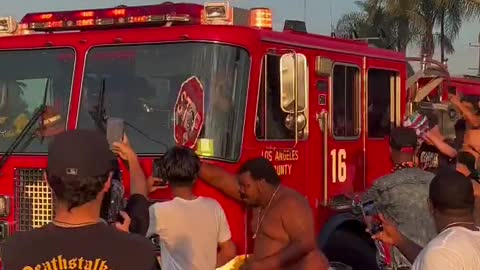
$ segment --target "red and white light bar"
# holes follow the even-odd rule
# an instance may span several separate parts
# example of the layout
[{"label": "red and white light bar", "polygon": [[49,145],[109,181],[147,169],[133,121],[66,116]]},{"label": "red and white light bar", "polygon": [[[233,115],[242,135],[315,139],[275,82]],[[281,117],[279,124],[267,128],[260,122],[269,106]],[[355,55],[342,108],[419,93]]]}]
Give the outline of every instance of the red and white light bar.
[{"label": "red and white light bar", "polygon": [[150,24],[159,25],[167,23],[190,24],[201,24],[201,14],[204,7],[202,5],[181,3],[177,4],[171,3],[164,3],[164,4],[144,6],[124,7],[120,7],[104,9],[69,11],[63,11],[43,13],[28,13],[21,21],[21,28],[36,31],[64,31],[108,27],[134,26],[139,24],[146,25]]}]

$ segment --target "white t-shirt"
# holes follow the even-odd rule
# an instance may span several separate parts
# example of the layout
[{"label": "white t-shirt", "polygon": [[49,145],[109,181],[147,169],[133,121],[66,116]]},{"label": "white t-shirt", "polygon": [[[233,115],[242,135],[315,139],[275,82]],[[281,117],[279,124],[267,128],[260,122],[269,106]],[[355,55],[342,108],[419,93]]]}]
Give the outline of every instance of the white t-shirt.
[{"label": "white t-shirt", "polygon": [[162,270],[211,270],[216,269],[217,253],[218,244],[225,242],[231,239],[231,232],[224,211],[218,202],[212,199],[203,197],[199,197],[194,200],[185,200],[177,197],[170,201],[158,203],[156,203],[150,207],[150,223],[147,235],[149,237],[154,234],[159,235],[161,252],[161,266]]},{"label": "white t-shirt", "polygon": [[463,227],[452,227],[442,232],[428,243],[429,244],[423,249],[414,262],[411,269],[414,270],[480,270],[480,231],[473,231]]}]

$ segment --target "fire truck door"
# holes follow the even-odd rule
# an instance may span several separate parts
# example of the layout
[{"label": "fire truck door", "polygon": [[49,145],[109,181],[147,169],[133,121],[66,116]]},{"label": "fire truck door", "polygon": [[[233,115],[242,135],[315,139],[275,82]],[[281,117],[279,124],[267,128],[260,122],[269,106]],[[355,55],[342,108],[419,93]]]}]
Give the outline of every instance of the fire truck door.
[{"label": "fire truck door", "polygon": [[389,136],[391,127],[395,125],[399,125],[401,120],[400,103],[400,78],[401,70],[405,68],[404,64],[400,63],[369,59],[366,66],[366,102],[367,106],[366,115],[365,138],[366,164],[365,163],[366,187],[370,186],[376,179],[388,173],[392,165],[390,158],[389,145],[387,137]]},{"label": "fire truck door", "polygon": [[329,122],[328,139],[324,148],[324,159],[328,160],[324,164],[324,181],[329,182],[325,187],[329,189],[325,194],[329,200],[339,195],[350,194],[357,190],[357,183],[363,182],[363,150],[361,116],[362,108],[361,95],[362,97],[361,72],[362,62],[361,58],[355,58],[349,57],[348,62],[334,62],[330,76],[329,101]]}]

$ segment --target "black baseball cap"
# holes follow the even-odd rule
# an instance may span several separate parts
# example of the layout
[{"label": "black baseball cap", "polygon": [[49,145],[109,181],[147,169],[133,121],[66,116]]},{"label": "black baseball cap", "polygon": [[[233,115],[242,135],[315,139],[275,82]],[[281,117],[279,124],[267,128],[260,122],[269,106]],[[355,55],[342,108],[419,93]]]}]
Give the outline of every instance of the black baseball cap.
[{"label": "black baseball cap", "polygon": [[451,168],[441,168],[431,182],[429,189],[429,197],[434,207],[440,210],[473,210],[475,201],[473,186],[472,181],[467,177],[461,173]]},{"label": "black baseball cap", "polygon": [[74,130],[72,131],[67,131],[56,136],[53,141],[49,146],[48,155],[48,174],[60,177],[81,177],[102,176],[113,170],[116,162],[116,157],[110,149],[105,135],[99,131],[91,130]]},{"label": "black baseball cap", "polygon": [[390,147],[395,150],[403,152],[413,152],[417,146],[417,137],[416,132],[413,128],[403,127],[396,127],[391,130],[390,137]]}]

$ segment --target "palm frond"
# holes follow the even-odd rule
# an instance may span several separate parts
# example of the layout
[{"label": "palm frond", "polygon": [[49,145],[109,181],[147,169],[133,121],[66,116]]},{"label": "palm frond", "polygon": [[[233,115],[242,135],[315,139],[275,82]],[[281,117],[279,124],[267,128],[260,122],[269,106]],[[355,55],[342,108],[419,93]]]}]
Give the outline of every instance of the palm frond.
[{"label": "palm frond", "polygon": [[365,21],[365,17],[363,13],[359,12],[353,12],[345,14],[337,21],[337,23],[335,31],[336,35],[342,37],[350,37],[354,32],[363,31],[362,28],[364,27]]},{"label": "palm frond", "polygon": [[452,40],[449,37],[445,36],[443,38],[443,42],[440,34],[437,34],[433,37],[435,37],[435,43],[440,46],[442,42],[446,53],[449,54],[453,54],[455,51]]},{"label": "palm frond", "polygon": [[445,28],[445,35],[449,37],[449,38],[453,40],[458,37],[459,34],[462,26],[463,18],[463,12],[460,7],[461,6],[451,6],[449,9],[445,10],[444,24]]},{"label": "palm frond", "polygon": [[479,1],[471,0],[457,0],[461,3],[460,7],[462,8],[464,17],[466,19],[478,19],[480,16],[480,3]]}]

